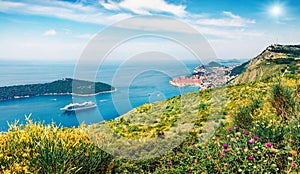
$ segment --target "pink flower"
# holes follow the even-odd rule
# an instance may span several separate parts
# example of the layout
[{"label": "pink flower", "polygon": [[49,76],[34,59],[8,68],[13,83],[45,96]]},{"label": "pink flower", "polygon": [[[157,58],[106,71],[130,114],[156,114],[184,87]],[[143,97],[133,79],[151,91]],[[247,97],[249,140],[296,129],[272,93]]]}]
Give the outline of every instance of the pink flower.
[{"label": "pink flower", "polygon": [[228,148],[228,144],[223,144],[223,146],[226,150]]},{"label": "pink flower", "polygon": [[269,143],[265,143],[265,146],[268,147],[272,147],[272,144],[268,142]]},{"label": "pink flower", "polygon": [[221,154],[222,157],[226,156],[224,155],[226,154]]},{"label": "pink flower", "polygon": [[297,167],[297,164],[294,162],[292,162],[291,165],[293,167]]},{"label": "pink flower", "polygon": [[228,149],[224,149],[225,154],[226,153],[230,151]]},{"label": "pink flower", "polygon": [[233,130],[230,128],[228,128],[228,131],[231,132]]},{"label": "pink flower", "polygon": [[249,141],[248,139],[248,144],[254,144],[254,142],[251,138]]},{"label": "pink flower", "polygon": [[253,160],[253,156],[248,156],[247,160],[248,159],[249,160]]},{"label": "pink flower", "polygon": [[255,136],[252,138],[256,141],[259,139],[258,136]]},{"label": "pink flower", "polygon": [[249,135],[249,132],[245,131],[247,132],[244,132],[244,135]]}]

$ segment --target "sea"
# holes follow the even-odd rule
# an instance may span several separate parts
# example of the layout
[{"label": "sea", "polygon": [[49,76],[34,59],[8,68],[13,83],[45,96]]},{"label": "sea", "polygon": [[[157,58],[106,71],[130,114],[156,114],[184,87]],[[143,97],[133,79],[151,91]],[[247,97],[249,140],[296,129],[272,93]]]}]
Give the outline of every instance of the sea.
[{"label": "sea", "polygon": [[[103,93],[95,96],[83,97],[68,95],[63,95],[41,96],[9,100],[0,102],[0,131],[7,131],[8,125],[17,122],[20,124],[26,123],[26,116],[35,122],[41,122],[45,124],[54,123],[61,127],[75,127],[83,123],[88,125],[106,120],[112,120],[128,112],[134,108],[150,102],[154,102],[167,99],[179,95],[190,92],[200,90],[197,88],[178,88],[170,85],[169,81],[174,77],[191,73],[196,66],[199,65],[199,62],[184,62],[179,64],[170,62],[152,62],[152,66],[149,62],[136,65],[131,65],[112,63],[108,63],[99,67],[96,73],[95,81],[103,82],[114,86],[117,90],[111,93]],[[34,63],[10,61],[0,62],[0,87],[6,86],[30,84],[45,83],[65,78],[73,78],[78,65],[65,63]],[[61,111],[60,108],[75,102],[96,101],[97,108],[86,110],[79,112],[73,113]],[[81,69],[82,73],[91,71],[87,65],[86,69]]]}]

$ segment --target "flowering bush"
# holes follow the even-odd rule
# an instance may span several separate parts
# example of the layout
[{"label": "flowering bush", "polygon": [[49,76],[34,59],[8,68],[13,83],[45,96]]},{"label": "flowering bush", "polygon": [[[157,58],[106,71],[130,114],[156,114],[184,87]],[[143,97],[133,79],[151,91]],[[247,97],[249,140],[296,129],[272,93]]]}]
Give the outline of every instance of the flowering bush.
[{"label": "flowering bush", "polygon": [[[295,172],[299,172],[298,164],[300,159],[298,154],[296,150],[286,148],[289,146],[283,147],[282,148],[282,144],[277,144],[277,142],[264,142],[256,135],[251,132],[247,131],[241,132],[226,131],[223,135],[218,134],[218,138],[214,138],[208,142],[209,143],[200,147],[199,148],[202,154],[204,154],[203,157],[198,159],[198,164],[202,167],[198,167],[198,171],[202,171],[210,173],[218,172],[223,173],[260,173],[269,172],[274,173]],[[228,139],[228,134],[232,138]]]},{"label": "flowering bush", "polygon": [[18,125],[16,124],[10,125],[9,131],[5,133],[0,133],[0,173],[73,173],[104,172],[108,170],[112,157],[108,154],[99,149],[90,142],[81,127],[77,128],[60,128],[54,125],[45,126],[41,124],[36,124],[29,120],[28,119],[26,125]]}]

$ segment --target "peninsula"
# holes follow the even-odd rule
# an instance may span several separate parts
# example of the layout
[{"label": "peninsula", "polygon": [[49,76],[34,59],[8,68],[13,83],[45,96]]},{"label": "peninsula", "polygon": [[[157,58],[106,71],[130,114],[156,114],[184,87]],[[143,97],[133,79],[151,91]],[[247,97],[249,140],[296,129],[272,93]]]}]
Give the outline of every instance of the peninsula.
[{"label": "peninsula", "polygon": [[107,84],[99,82],[93,82],[89,81],[79,80],[68,78],[63,78],[65,79],[55,81],[50,83],[38,84],[19,85],[15,86],[10,86],[0,87],[0,101],[8,100],[12,99],[25,98],[36,96],[49,95],[74,95],[87,96],[96,95],[100,93],[111,92],[115,91],[115,88]]},{"label": "peninsula", "polygon": [[184,86],[198,87],[202,89],[213,88],[219,86],[221,86],[227,83],[236,77],[236,76],[231,73],[235,66],[224,66],[218,63],[213,61],[206,65],[200,65],[194,68],[194,72],[192,74],[173,78],[170,82],[171,85],[178,87],[186,87]]},{"label": "peninsula", "polygon": [[220,64],[216,62],[211,62],[206,65],[200,65],[195,68],[193,73],[189,75],[181,76],[173,78],[170,82],[171,85],[178,87],[183,87],[187,86],[198,87],[202,90],[204,89],[218,87],[230,83],[238,84],[239,83],[251,82],[257,80],[265,79],[272,74],[282,74],[289,73],[294,74],[300,72],[300,45],[283,45],[273,44],[268,47],[260,54],[256,57],[240,65],[232,66],[225,66]]}]

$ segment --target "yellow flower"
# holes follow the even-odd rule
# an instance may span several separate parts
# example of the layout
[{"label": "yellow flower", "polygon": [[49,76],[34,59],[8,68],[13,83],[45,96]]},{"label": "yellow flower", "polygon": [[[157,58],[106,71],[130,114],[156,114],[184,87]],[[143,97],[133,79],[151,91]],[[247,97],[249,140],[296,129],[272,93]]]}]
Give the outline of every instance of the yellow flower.
[{"label": "yellow flower", "polygon": [[84,142],[85,144],[89,144],[90,143],[88,139],[85,139]]},{"label": "yellow flower", "polygon": [[269,123],[266,128],[270,128],[272,125],[272,123]]},{"label": "yellow flower", "polygon": [[5,170],[3,174],[10,174],[13,173],[9,170]]},{"label": "yellow flower", "polygon": [[297,156],[297,151],[293,150],[292,149],[290,153],[294,156]]},{"label": "yellow flower", "polygon": [[273,153],[278,153],[280,151],[278,149],[272,148],[269,150]]},{"label": "yellow flower", "polygon": [[29,166],[28,168],[28,166],[24,166],[23,169],[24,173],[27,173],[28,171]]}]

